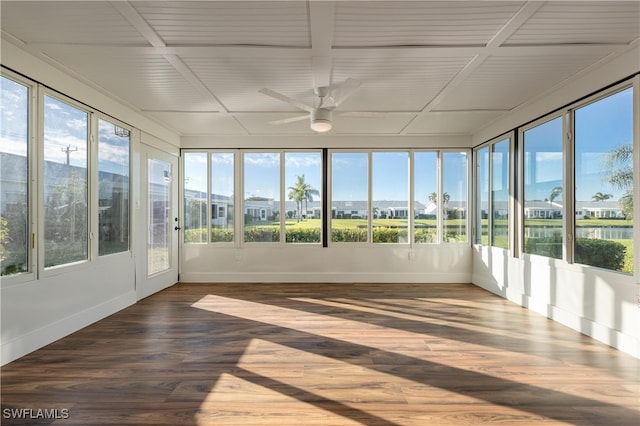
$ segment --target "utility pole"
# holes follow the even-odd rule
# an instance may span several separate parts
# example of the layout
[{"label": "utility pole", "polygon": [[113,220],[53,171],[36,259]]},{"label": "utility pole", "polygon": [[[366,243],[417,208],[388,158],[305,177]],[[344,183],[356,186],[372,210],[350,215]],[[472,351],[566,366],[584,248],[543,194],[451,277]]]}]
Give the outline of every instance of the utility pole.
[{"label": "utility pole", "polygon": [[77,151],[78,149],[79,148],[75,147],[72,148],[70,144],[65,148],[61,148],[61,151],[66,153],[66,165],[70,165],[70,153],[73,152]]}]

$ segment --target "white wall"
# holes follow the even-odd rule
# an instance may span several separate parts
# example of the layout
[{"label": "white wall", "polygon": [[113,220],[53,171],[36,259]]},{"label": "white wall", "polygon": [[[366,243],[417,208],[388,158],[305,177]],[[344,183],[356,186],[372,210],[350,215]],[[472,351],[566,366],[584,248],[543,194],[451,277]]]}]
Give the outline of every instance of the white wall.
[{"label": "white wall", "polygon": [[424,245],[413,248],[388,244],[357,246],[346,244],[324,248],[314,245],[290,244],[256,244],[241,248],[224,248],[211,245],[188,244],[182,247],[182,271],[179,279],[184,282],[377,282],[469,282],[472,262],[471,249],[469,244]]},{"label": "white wall", "polygon": [[[496,248],[477,246],[473,249],[472,282],[477,285],[634,356],[640,358],[640,222],[636,219],[634,223],[635,239],[634,276],[611,272],[595,268],[569,264],[562,261],[533,255],[524,255],[520,258],[514,258],[508,251]],[[473,137],[474,143],[479,144],[545,114],[640,71],[640,51],[637,46],[633,49],[584,75],[575,78],[535,101],[522,106],[512,114],[484,129]],[[634,150],[640,152],[640,119],[636,114]],[[635,77],[635,109],[639,111],[640,85]],[[635,174],[635,200],[640,200],[640,179]],[[635,204],[634,218],[640,217],[640,203]],[[640,161],[636,155],[634,167],[638,170]]]},{"label": "white wall", "polygon": [[[134,252],[124,253],[101,257],[93,261],[46,271],[38,278],[36,273],[30,280],[17,280],[12,277],[3,277],[0,290],[1,319],[0,324],[0,364],[5,364],[107,316],[136,302],[135,259]],[[27,77],[49,86],[92,107],[134,126],[146,133],[152,134],[174,146],[179,146],[179,137],[158,124],[142,116],[96,89],[81,82],[10,44],[2,41],[2,64]],[[138,158],[140,131],[132,132],[133,159]],[[132,200],[139,194],[135,172],[132,177]],[[136,234],[137,229],[133,228],[131,247],[135,247],[134,242],[141,236]]]}]

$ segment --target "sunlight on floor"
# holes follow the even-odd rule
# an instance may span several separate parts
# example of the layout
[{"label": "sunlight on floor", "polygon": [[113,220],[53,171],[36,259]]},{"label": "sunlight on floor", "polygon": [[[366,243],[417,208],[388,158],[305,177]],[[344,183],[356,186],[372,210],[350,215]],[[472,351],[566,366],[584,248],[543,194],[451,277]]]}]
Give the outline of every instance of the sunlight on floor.
[{"label": "sunlight on floor", "polygon": [[[445,411],[456,405],[474,407],[474,419],[502,417],[532,421],[532,416],[543,425],[548,419],[525,408],[532,401],[544,400],[554,394],[556,398],[573,398],[583,404],[603,399],[614,406],[619,403],[633,405],[633,393],[619,388],[617,379],[610,376],[611,386],[604,398],[600,389],[584,388],[595,375],[602,382],[604,373],[593,367],[573,365],[578,385],[558,383],[554,378],[566,376],[566,365],[549,356],[551,350],[566,352],[571,342],[546,344],[551,335],[541,327],[540,335],[531,342],[530,330],[512,330],[507,318],[498,320],[506,326],[497,329],[483,325],[483,311],[458,312],[465,319],[446,314],[447,306],[441,300],[423,305],[421,315],[418,308],[401,311],[390,302],[367,299],[323,299],[305,298],[274,299],[272,304],[208,294],[190,306],[194,308],[248,321],[246,330],[252,330],[234,366],[220,376],[202,403],[198,420],[208,424],[222,416],[238,417],[244,414],[260,417],[260,424],[300,424],[293,412],[313,413],[305,417],[305,424],[363,424],[360,419],[376,420],[376,424],[386,425],[415,424],[416,420],[431,423],[439,410]],[[411,404],[412,416],[410,420],[402,418],[402,409]],[[507,352],[510,358],[503,366],[496,362],[496,356],[504,357]],[[518,374],[524,365],[529,370],[525,376]],[[452,384],[451,377],[459,381]]]}]

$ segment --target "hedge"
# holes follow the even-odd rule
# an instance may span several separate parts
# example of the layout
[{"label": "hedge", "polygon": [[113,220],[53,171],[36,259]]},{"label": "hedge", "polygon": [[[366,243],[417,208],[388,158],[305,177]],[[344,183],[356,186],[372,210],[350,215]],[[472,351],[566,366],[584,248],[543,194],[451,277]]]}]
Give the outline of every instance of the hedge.
[{"label": "hedge", "polygon": [[[616,241],[585,238],[577,238],[575,248],[575,263],[599,267],[612,270],[623,271],[625,260],[626,248],[623,244]],[[525,242],[525,252],[560,259],[562,259],[562,238],[559,233],[551,237],[541,238],[528,238]]]}]

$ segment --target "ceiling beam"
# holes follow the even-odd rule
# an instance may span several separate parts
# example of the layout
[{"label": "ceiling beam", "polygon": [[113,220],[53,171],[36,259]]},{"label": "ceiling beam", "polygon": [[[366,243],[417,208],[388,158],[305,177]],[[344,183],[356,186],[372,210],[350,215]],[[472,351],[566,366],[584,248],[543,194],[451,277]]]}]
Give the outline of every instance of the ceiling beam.
[{"label": "ceiling beam", "polygon": [[[167,45],[162,38],[133,6],[127,1],[112,1],[110,3],[154,48],[161,49],[166,49]],[[210,90],[183,61],[178,55],[172,53],[164,52],[161,54],[168,63],[193,87],[211,103],[213,108],[223,114],[228,114],[228,110]]]},{"label": "ceiling beam", "polygon": [[[375,48],[333,48],[328,59],[355,58],[359,59],[400,58],[441,58],[472,57],[476,55],[509,56],[551,55],[609,54],[612,50],[624,52],[630,48],[631,44],[571,44],[503,46],[492,48],[484,46],[406,46]],[[73,44],[55,43],[29,43],[27,47],[41,51],[53,50],[80,53],[96,53],[96,47],[107,54],[146,55],[176,55],[182,58],[284,58],[327,58],[327,56],[314,56],[310,48],[259,46],[171,46],[163,47],[120,45]]]},{"label": "ceiling beam", "polygon": [[332,78],[333,59],[332,54],[335,14],[335,2],[331,1],[311,1],[309,4],[309,11],[311,39],[311,64],[314,81],[313,83],[314,87],[323,87],[330,86]]},{"label": "ceiling beam", "polygon": [[[428,102],[422,110],[421,114],[429,112],[441,102],[476,70],[492,55],[507,53],[501,46],[510,37],[528,20],[540,9],[545,2],[533,1],[527,1],[494,36],[487,44],[484,48],[479,50],[477,54],[467,63],[465,67],[452,78],[435,97]],[[522,47],[518,46],[514,52],[512,49],[511,54],[517,53],[520,55],[524,54]],[[548,46],[545,46],[545,53],[549,54]],[[532,55],[531,51],[526,49],[528,55]]]}]

